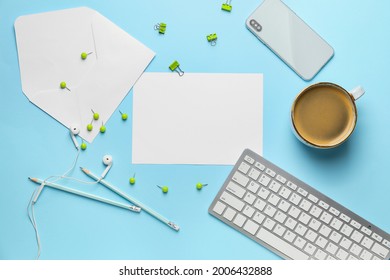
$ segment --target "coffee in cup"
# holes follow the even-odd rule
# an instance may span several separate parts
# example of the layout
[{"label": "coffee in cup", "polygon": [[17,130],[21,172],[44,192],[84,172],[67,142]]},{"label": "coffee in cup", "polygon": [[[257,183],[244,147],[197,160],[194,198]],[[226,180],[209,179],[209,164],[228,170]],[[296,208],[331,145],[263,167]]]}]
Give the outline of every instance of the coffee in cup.
[{"label": "coffee in cup", "polygon": [[341,144],[351,135],[355,128],[357,120],[357,112],[355,102],[358,98],[364,94],[364,88],[358,87],[350,92],[335,84],[331,83],[317,83],[306,88],[297,96],[292,106],[291,113],[291,118],[294,131],[299,140],[312,147],[325,149],[335,147]]}]

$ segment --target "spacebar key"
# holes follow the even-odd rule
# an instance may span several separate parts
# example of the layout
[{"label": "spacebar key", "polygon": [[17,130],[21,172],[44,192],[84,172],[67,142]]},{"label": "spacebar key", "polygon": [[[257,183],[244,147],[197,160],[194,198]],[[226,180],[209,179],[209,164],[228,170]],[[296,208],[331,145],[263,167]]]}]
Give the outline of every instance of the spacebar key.
[{"label": "spacebar key", "polygon": [[261,240],[290,258],[294,260],[308,260],[309,256],[305,254],[296,248],[291,245],[270,232],[263,228],[261,228],[256,236]]}]

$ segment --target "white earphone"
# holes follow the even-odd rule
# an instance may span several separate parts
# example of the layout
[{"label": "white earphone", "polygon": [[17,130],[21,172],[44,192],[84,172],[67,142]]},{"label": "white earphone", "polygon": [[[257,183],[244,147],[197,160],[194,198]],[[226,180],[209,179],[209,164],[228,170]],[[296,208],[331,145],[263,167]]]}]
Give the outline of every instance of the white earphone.
[{"label": "white earphone", "polygon": [[70,128],[70,134],[76,148],[77,149],[79,149],[79,145],[76,139],[76,134],[77,136],[80,132],[80,130],[79,125],[75,124],[73,124]]},{"label": "white earphone", "polygon": [[103,172],[101,176],[101,179],[103,179],[107,174],[111,167],[113,163],[113,159],[111,155],[105,155],[103,158],[103,164],[107,166],[106,168]]}]

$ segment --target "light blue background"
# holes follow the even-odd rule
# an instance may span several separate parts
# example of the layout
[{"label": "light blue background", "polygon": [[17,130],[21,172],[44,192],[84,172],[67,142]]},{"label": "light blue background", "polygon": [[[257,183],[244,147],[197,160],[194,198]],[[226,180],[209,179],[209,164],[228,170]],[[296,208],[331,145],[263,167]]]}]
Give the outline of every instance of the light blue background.
[{"label": "light blue background", "polygon": [[[336,55],[310,83],[303,81],[247,30],[244,24],[250,13],[260,4],[261,0],[232,1],[233,9],[231,14],[220,10],[223,0],[204,0],[190,1],[170,0],[54,1],[0,0],[0,83],[1,173],[0,196],[0,259],[34,259],[37,251],[35,236],[26,214],[26,206],[36,185],[28,181],[28,175],[43,178],[55,174],[61,174],[69,168],[75,156],[75,150],[67,130],[61,125],[28,101],[21,88],[13,23],[18,16],[80,6],[88,6],[98,11],[156,52],[156,56],[146,71],[151,72],[168,72],[168,64],[177,59],[185,72],[213,72],[264,73],[264,156],[388,232],[390,232],[389,174],[390,98],[389,85],[390,45],[390,1],[284,0],[296,13],[333,46]],[[114,158],[114,165],[106,179],[182,226],[180,232],[175,232],[144,212],[138,214],[47,188],[43,192],[36,206],[36,214],[42,242],[42,259],[280,259],[276,255],[207,214],[207,209],[231,169],[231,166],[153,165],[131,165],[132,130],[132,91],[119,107],[131,116],[126,123],[121,120],[118,112],[108,121],[106,135],[101,135],[81,154],[78,165],[90,168],[100,174],[104,167],[100,159],[109,152]],[[320,151],[309,148],[297,141],[290,130],[289,111],[294,97],[305,86],[318,81],[332,81],[348,89],[360,84],[366,88],[366,94],[358,102],[359,119],[355,132],[347,143],[334,150]],[[101,186],[87,186],[70,182],[62,182],[67,185],[116,200],[126,202]],[[160,37],[152,27],[161,21],[168,23],[166,35]],[[206,34],[218,33],[218,45],[212,48],[205,40]],[[165,196],[156,188],[156,184],[168,185],[171,191]],[[198,181],[210,184],[201,191],[194,189]],[[136,172],[137,184],[130,187],[128,180]],[[89,179],[77,169],[72,175],[82,179]]]}]

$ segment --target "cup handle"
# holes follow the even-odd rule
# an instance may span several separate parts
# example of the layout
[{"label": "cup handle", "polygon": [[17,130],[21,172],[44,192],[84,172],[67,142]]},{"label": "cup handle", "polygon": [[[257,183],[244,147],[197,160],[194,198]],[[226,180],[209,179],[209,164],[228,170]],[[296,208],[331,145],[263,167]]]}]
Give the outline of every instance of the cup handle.
[{"label": "cup handle", "polygon": [[365,92],[364,88],[362,86],[358,86],[356,87],[350,91],[349,92],[353,97],[355,101],[359,99]]}]

